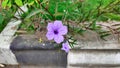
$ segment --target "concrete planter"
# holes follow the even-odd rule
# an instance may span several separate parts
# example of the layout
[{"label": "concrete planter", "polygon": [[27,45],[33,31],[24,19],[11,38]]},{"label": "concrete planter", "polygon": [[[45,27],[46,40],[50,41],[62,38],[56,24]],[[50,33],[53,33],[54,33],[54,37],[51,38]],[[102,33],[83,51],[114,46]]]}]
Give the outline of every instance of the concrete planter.
[{"label": "concrete planter", "polygon": [[72,50],[71,51],[68,56],[68,68],[120,68],[120,50],[117,50],[113,49],[115,50],[109,49],[99,49],[101,50],[97,49],[87,49],[75,50],[76,49]]},{"label": "concrete planter", "polygon": [[76,46],[73,50],[72,48],[68,54],[68,55],[63,51],[62,51],[55,47],[56,46],[58,45],[47,42],[42,43],[38,42],[38,41],[35,36],[28,36],[30,35],[23,36],[19,36],[15,38],[11,44],[11,49],[15,55],[19,64],[22,66],[26,66],[27,68],[30,64],[32,66],[30,67],[35,67],[36,64],[36,67],[51,68],[51,67],[54,68],[108,68],[110,67],[115,68],[119,68],[120,66],[120,45],[116,37],[117,37],[116,35],[114,39],[113,36],[106,37],[108,38],[105,38],[110,40],[106,41],[102,40],[95,34],[92,34],[91,32],[91,36],[89,36],[89,32],[87,33],[86,33],[84,38],[81,37],[81,40],[77,43],[80,45],[76,45]]},{"label": "concrete planter", "polygon": [[34,36],[19,36],[15,38],[11,44],[11,47],[10,48],[13,52],[14,53],[19,64],[23,66],[28,65],[28,66],[30,65],[43,68],[66,68],[67,64],[67,53],[63,52],[65,51],[58,50],[60,49],[53,47],[57,45],[47,42],[40,43]]},{"label": "concrete planter", "polygon": [[[81,37],[81,40],[79,41],[79,45],[77,46],[69,52],[68,56],[67,60],[68,58],[68,63],[67,68],[120,68],[120,44],[118,38],[118,36],[117,35],[113,36],[112,35],[108,37],[105,37],[107,38],[105,39],[109,41],[102,40],[97,35],[93,33],[86,33],[84,38]],[[79,48],[81,49],[78,49]]]}]

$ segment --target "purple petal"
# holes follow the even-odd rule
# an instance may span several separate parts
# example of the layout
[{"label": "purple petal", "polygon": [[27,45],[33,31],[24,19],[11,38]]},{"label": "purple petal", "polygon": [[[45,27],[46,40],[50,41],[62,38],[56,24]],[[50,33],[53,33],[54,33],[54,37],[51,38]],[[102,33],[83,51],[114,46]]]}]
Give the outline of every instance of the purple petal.
[{"label": "purple petal", "polygon": [[64,37],[61,35],[55,35],[54,38],[55,42],[59,44],[60,43],[64,41]]},{"label": "purple petal", "polygon": [[69,49],[61,48],[61,50],[64,50],[67,54],[69,51]]},{"label": "purple petal", "polygon": [[53,31],[54,24],[52,23],[48,23],[47,28],[48,31]]},{"label": "purple petal", "polygon": [[67,42],[62,44],[62,48],[61,49],[68,53],[70,49],[69,47],[69,43]]},{"label": "purple petal", "polygon": [[59,34],[62,35],[66,35],[68,31],[67,26],[62,26],[59,30]]},{"label": "purple petal", "polygon": [[49,39],[47,40],[52,40],[54,37],[54,33],[49,31],[48,31],[46,35],[46,37]]},{"label": "purple petal", "polygon": [[63,26],[62,21],[60,21],[56,20],[55,22],[54,20],[54,27],[61,28]]}]

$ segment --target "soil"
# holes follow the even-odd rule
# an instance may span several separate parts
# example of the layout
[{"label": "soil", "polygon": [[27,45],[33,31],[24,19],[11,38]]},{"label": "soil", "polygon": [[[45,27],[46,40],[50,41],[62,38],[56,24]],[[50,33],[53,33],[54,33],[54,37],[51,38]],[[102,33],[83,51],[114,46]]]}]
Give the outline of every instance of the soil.
[{"label": "soil", "polygon": [[[35,21],[34,23],[33,21],[34,25],[35,30],[36,29],[34,33],[35,36],[41,41],[48,41],[46,37],[47,30],[46,27],[47,24],[44,25],[39,23]],[[69,30],[69,34],[71,34],[74,38],[74,39],[78,40],[78,41],[82,39],[82,40],[86,40],[95,39],[95,41],[98,36],[99,38],[99,36],[96,32],[89,30],[86,31],[86,33],[85,31],[83,35],[78,34],[74,34],[72,30]],[[106,23],[104,22],[105,23],[101,22],[97,24],[101,24],[106,26],[105,28],[103,25],[102,28],[104,30],[109,30],[109,28],[106,28],[109,27],[111,28],[111,29],[116,27],[110,26],[111,24],[114,25],[111,23],[115,22],[115,24],[120,22],[113,21],[113,22]],[[82,25],[84,24],[81,23],[79,24],[73,21],[68,21],[66,22],[64,22],[64,24],[68,24],[69,22],[69,25],[71,25],[75,27],[79,27],[78,28]],[[28,31],[21,31],[24,33],[21,33],[26,35],[28,33],[26,32]],[[19,31],[22,29],[17,30]],[[20,34],[20,35],[21,35],[22,34]]]},{"label": "soil", "polygon": [[47,31],[46,28],[41,28],[41,29],[36,31],[35,34],[36,37],[37,35],[37,38],[43,40],[44,41],[48,41],[46,35]]}]

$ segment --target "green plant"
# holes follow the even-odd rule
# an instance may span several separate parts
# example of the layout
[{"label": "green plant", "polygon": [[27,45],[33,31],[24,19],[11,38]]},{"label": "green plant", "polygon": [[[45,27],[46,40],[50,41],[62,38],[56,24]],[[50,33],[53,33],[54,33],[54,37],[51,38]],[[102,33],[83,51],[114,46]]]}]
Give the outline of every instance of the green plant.
[{"label": "green plant", "polygon": [[[34,24],[38,24],[46,26],[48,22],[49,21],[62,20],[64,24],[68,26],[69,33],[70,37],[76,34],[81,34],[82,36],[84,32],[88,30],[91,30],[96,32],[101,35],[99,36],[102,38],[103,38],[111,34],[112,33],[110,29],[110,31],[105,31],[101,29],[101,25],[97,25],[97,22],[100,21],[104,21],[113,20],[120,21],[120,0],[4,0],[3,4],[2,4],[5,9],[8,5],[8,8],[14,9],[19,8],[20,10],[20,6],[23,6],[24,4],[28,4],[28,12],[24,12],[23,10],[24,14],[20,16],[22,17],[20,18],[24,21],[23,22],[20,27],[20,29],[23,29],[28,31],[32,31],[32,32],[37,30],[43,27],[43,26],[36,28]],[[75,39],[73,42],[74,43]],[[22,9],[21,10],[22,12]]]},{"label": "green plant", "polygon": [[[38,2],[37,1],[37,6],[39,5],[40,7],[35,7],[35,5],[34,4],[30,6],[34,6],[34,7],[30,7],[29,12],[24,19],[28,19],[28,18],[30,19],[31,17],[31,19],[37,16],[37,18],[41,18],[47,20],[61,20],[67,22],[71,20],[71,22],[76,23],[78,23],[76,24],[81,26],[74,28],[76,29],[72,31],[75,31],[79,33],[84,31],[83,29],[85,28],[86,29],[95,30],[95,31],[101,28],[99,27],[101,26],[96,25],[96,21],[100,21],[115,20],[119,21],[120,15],[120,6],[119,8],[120,4],[120,0],[86,0],[82,1],[78,0],[64,0],[66,1],[62,0],[45,0],[41,1],[37,0]],[[86,23],[88,24],[87,26],[89,27],[86,27],[86,25],[84,25],[84,21],[85,22],[88,21],[92,23]],[[73,29],[74,27],[68,23],[67,25],[68,25]],[[82,26],[79,24],[83,24]]]},{"label": "green plant", "polygon": [[9,10],[2,9],[0,12],[0,32],[1,32],[10,20],[13,16],[15,14],[11,14],[13,13],[12,10],[9,9]]}]

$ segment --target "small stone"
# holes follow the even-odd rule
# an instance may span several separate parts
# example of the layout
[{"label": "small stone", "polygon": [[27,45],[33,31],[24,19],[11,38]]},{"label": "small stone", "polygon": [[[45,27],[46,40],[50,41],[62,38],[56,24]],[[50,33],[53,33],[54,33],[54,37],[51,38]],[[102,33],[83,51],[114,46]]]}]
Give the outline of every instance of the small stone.
[{"label": "small stone", "polygon": [[0,64],[0,68],[1,66],[2,68],[6,66],[2,64]]}]

